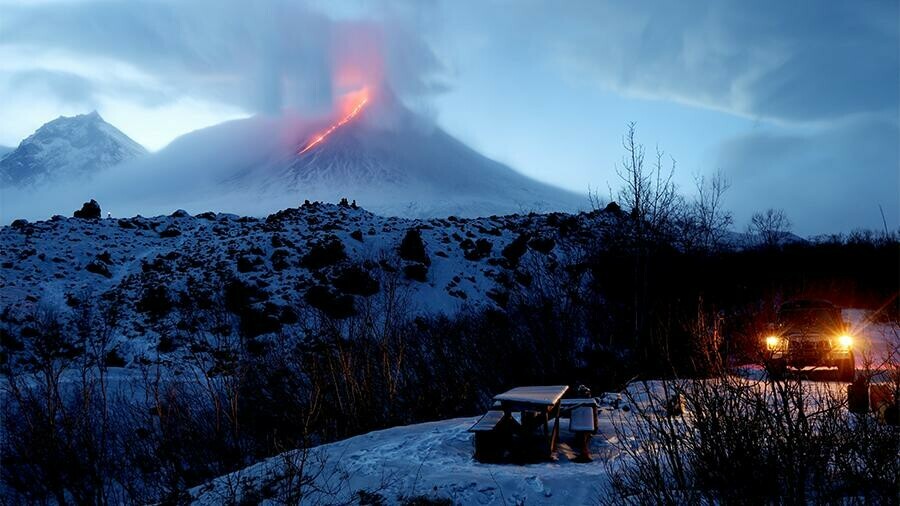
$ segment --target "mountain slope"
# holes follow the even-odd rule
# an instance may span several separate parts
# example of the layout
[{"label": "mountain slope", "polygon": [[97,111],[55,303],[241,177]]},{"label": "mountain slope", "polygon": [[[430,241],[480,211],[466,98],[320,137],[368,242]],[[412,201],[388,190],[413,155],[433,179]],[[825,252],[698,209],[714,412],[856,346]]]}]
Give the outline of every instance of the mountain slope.
[{"label": "mountain slope", "polygon": [[146,154],[146,150],[123,133],[102,119],[96,111],[89,114],[58,118],[44,125],[33,134],[21,142],[17,148],[0,159],[0,187],[17,187],[40,186],[51,182],[65,184],[78,182],[88,179],[102,170],[136,158]]},{"label": "mountain slope", "polygon": [[351,196],[376,213],[414,217],[427,217],[456,215],[470,217],[536,211],[576,211],[587,206],[583,197],[531,179],[500,163],[481,155],[433,124],[406,108],[387,91],[372,97],[372,104],[351,122],[336,130],[320,144],[301,154],[292,153],[276,171],[264,175],[263,182],[269,188],[286,188],[299,194],[307,193],[316,199],[334,201],[343,196]]},{"label": "mountain slope", "polygon": [[[28,317],[40,308],[53,308],[74,325],[82,308],[96,309],[106,301],[114,300],[122,322],[114,338],[124,357],[133,357],[154,349],[158,336],[153,329],[154,315],[181,315],[180,300],[201,301],[203,292],[218,297],[225,286],[240,287],[241,293],[254,293],[245,309],[230,308],[246,316],[258,335],[275,332],[283,325],[295,325],[298,318],[278,320],[290,310],[314,307],[339,318],[378,304],[390,294],[404,298],[404,307],[416,314],[453,313],[465,306],[503,306],[511,290],[563,262],[574,248],[596,243],[598,231],[610,217],[607,213],[520,215],[473,219],[411,220],[381,217],[349,205],[312,204],[281,211],[262,219],[211,213],[191,216],[183,212],[152,218],[101,219],[57,218],[36,223],[16,222],[0,231],[0,322],[12,328],[28,326]],[[410,230],[418,230],[425,251],[420,257],[401,256],[399,247]],[[156,299],[171,302],[147,304],[147,295],[164,293]]]}]

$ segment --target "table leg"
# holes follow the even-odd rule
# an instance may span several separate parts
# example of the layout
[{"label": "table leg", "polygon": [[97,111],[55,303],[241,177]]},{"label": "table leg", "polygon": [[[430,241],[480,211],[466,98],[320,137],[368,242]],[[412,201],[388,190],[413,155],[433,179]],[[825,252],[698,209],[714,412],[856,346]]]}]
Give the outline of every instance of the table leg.
[{"label": "table leg", "polygon": [[552,452],[555,451],[556,444],[559,433],[559,426],[560,408],[558,403],[553,410],[555,410],[554,417],[555,420],[551,438],[550,447],[551,457],[552,459]]}]

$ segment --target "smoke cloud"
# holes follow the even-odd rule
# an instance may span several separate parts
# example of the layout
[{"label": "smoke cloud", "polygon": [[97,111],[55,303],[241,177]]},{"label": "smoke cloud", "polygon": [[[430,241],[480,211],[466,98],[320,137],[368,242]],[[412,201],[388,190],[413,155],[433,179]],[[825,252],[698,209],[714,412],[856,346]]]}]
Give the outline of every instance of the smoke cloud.
[{"label": "smoke cloud", "polygon": [[[253,113],[276,113],[283,110],[320,111],[331,104],[335,84],[347,86],[354,80],[385,82],[398,93],[414,98],[440,91],[443,64],[415,32],[406,28],[402,16],[383,15],[378,18],[338,19],[300,3],[275,0],[247,2],[140,0],[125,2],[96,1],[26,5],[4,8],[4,21],[0,22],[0,45],[19,48],[38,47],[43,51],[121,61],[153,78],[157,85],[146,90],[151,100],[160,100],[159,88],[173,90],[172,97],[186,95],[216,100]],[[62,100],[76,99],[83,104],[90,94],[108,92],[111,82],[93,77],[86,71],[50,81]],[[34,69],[26,69],[15,79],[21,84]]]}]

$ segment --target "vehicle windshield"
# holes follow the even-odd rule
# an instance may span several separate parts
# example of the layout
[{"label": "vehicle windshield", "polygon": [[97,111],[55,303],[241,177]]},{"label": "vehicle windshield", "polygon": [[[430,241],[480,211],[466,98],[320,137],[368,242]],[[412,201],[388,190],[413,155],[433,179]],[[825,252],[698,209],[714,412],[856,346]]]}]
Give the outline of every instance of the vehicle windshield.
[{"label": "vehicle windshield", "polygon": [[838,311],[833,309],[819,308],[798,308],[782,310],[779,315],[780,324],[790,327],[815,327],[836,328],[841,326],[841,320]]}]

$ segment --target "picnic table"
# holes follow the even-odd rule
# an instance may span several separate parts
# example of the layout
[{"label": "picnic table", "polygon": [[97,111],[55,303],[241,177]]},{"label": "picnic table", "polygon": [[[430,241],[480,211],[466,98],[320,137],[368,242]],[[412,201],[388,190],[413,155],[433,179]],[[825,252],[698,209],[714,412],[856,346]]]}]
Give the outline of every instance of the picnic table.
[{"label": "picnic table", "polygon": [[[493,408],[487,413],[469,430],[475,433],[475,459],[482,461],[494,461],[501,460],[508,455],[517,460],[544,460],[552,458],[559,435],[560,400],[569,388],[565,384],[552,386],[531,386],[517,387],[495,396]],[[554,418],[554,423],[551,429],[549,422]],[[517,420],[515,414],[519,415]]]}]

